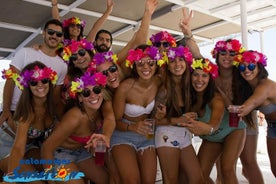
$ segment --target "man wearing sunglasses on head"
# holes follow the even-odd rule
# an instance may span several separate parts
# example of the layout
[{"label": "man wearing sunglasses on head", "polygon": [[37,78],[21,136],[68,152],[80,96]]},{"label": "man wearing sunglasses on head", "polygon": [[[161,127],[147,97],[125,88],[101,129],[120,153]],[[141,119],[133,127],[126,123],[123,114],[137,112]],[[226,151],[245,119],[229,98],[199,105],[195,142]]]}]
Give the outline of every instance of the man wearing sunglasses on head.
[{"label": "man wearing sunglasses on head", "polygon": [[[51,19],[45,23],[42,33],[43,39],[43,43],[39,49],[27,48],[23,48],[16,53],[10,64],[11,68],[18,73],[27,65],[36,61],[40,61],[57,72],[58,80],[54,88],[54,97],[57,99],[54,99],[57,108],[55,111],[59,116],[59,112],[61,103],[59,103],[60,97],[61,85],[63,84],[64,78],[67,72],[67,66],[64,62],[56,53],[59,44],[63,39],[63,30],[62,23],[55,19]],[[20,96],[21,92],[15,85],[14,81],[11,79],[7,79],[5,85],[3,95],[3,110],[0,117],[0,126],[5,121],[12,117],[12,115],[15,109]],[[12,124],[8,126],[13,126]]]}]

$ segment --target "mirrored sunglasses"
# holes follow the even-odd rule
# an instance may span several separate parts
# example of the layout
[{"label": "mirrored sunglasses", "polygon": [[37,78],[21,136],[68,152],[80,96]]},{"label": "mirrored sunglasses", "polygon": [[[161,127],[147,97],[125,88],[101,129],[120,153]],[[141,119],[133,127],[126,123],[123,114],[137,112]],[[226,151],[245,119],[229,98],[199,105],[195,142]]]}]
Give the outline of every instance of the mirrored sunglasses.
[{"label": "mirrored sunglasses", "polygon": [[146,63],[151,67],[155,65],[156,64],[156,60],[149,59],[147,60],[139,60],[135,62],[137,67],[143,67]]},{"label": "mirrored sunglasses", "polygon": [[81,49],[79,50],[78,51],[78,52],[74,54],[71,55],[70,58],[71,61],[76,61],[78,58],[77,54],[78,55],[82,57],[85,56],[86,52],[86,50],[85,49]]},{"label": "mirrored sunglasses", "polygon": [[[83,93],[81,93],[83,97],[89,97],[91,94],[91,90],[87,88],[86,88],[81,92]],[[99,86],[94,86],[92,90],[94,94],[100,94],[101,93],[101,89],[103,89]]]},{"label": "mirrored sunglasses", "polygon": [[155,42],[153,45],[156,47],[161,47],[159,46],[164,45],[162,46],[166,48],[170,46],[169,42]]},{"label": "mirrored sunglasses", "polygon": [[108,72],[113,73],[117,71],[118,69],[116,65],[114,64],[111,66],[106,70],[102,71],[102,74],[106,76],[108,76]]},{"label": "mirrored sunglasses", "polygon": [[51,35],[51,36],[55,34],[56,34],[57,37],[62,37],[63,35],[63,33],[59,31],[51,30],[53,29],[48,29],[47,32],[47,34]]},{"label": "mirrored sunglasses", "polygon": [[231,55],[232,57],[236,55],[236,52],[234,51],[220,50],[219,53],[223,56],[225,56],[227,53],[228,51],[230,57]]},{"label": "mirrored sunglasses", "polygon": [[[39,81],[37,81],[33,80],[28,83],[32,86],[37,86]],[[42,82],[40,83],[45,84],[49,83],[50,79],[49,78],[45,78],[40,81]]]},{"label": "mirrored sunglasses", "polygon": [[238,67],[241,72],[244,72],[246,69],[247,67],[249,71],[254,71],[256,67],[256,65],[252,63],[248,64],[247,66],[244,64],[240,64],[239,67]]}]

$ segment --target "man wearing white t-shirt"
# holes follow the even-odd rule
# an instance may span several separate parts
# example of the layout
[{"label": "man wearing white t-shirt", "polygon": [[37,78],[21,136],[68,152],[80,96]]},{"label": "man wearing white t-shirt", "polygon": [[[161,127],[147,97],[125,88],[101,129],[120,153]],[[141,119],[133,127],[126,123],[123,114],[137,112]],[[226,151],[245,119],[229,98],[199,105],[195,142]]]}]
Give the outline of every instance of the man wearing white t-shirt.
[{"label": "man wearing white t-shirt", "polygon": [[[54,102],[57,108],[56,110],[58,118],[59,116],[60,118],[62,109],[61,102],[61,87],[67,72],[67,66],[62,59],[58,56],[56,52],[58,45],[63,39],[63,32],[62,23],[55,19],[47,21],[44,27],[42,35],[44,40],[44,42],[38,50],[31,48],[23,48],[16,53],[9,66],[14,69],[18,73],[27,65],[33,62],[38,61],[42,62],[53,70],[57,72],[58,78],[56,85],[54,89]],[[3,98],[3,109],[2,113],[0,117],[0,127],[4,121],[8,120],[12,116],[12,112],[15,112],[16,106],[21,94],[21,92],[18,88],[12,79],[7,79],[4,87]],[[8,124],[12,127],[13,125]]]}]

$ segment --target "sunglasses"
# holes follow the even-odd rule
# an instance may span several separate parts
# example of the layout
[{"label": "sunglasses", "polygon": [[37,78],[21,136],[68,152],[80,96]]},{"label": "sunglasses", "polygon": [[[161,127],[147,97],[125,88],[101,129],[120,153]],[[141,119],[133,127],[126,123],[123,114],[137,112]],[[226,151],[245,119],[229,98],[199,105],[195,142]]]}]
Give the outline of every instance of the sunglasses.
[{"label": "sunglasses", "polygon": [[151,67],[155,65],[156,64],[156,60],[149,59],[147,60],[139,60],[135,62],[136,66],[139,67],[143,67],[146,63]]},{"label": "sunglasses", "polygon": [[[50,79],[49,78],[45,78],[40,81],[42,82],[40,83],[45,84],[49,83]],[[35,80],[31,81],[28,83],[32,86],[37,86],[39,81],[33,81]]]},{"label": "sunglasses", "polygon": [[[81,92],[83,93],[81,93],[83,97],[89,97],[91,94],[91,90],[87,88],[86,88]],[[99,86],[94,86],[92,90],[94,94],[100,94],[101,93],[101,89],[103,89]]]},{"label": "sunglasses", "polygon": [[57,37],[62,37],[63,35],[63,33],[61,32],[50,29],[48,29],[47,32],[47,34],[51,35],[51,36],[55,34],[56,34]]},{"label": "sunglasses", "polygon": [[240,64],[238,68],[241,72],[244,72],[246,69],[247,67],[249,71],[254,71],[256,67],[256,65],[252,63],[248,64],[247,66],[244,64]]},{"label": "sunglasses", "polygon": [[106,70],[102,71],[102,74],[106,76],[108,76],[108,72],[113,73],[117,71],[118,69],[116,65],[114,64],[111,66]]},{"label": "sunglasses", "polygon": [[69,27],[73,28],[78,27],[76,28],[81,29],[81,25],[79,24],[70,24]]},{"label": "sunglasses", "polygon": [[[219,53],[223,56],[225,56],[227,53],[228,52],[225,50],[220,50]],[[229,52],[229,56],[233,56],[232,57],[236,55],[236,52],[234,51],[228,51]]]},{"label": "sunglasses", "polygon": [[170,46],[169,42],[155,42],[154,45],[156,47],[161,47],[159,46],[164,45],[162,46],[166,48]]},{"label": "sunglasses", "polygon": [[71,55],[69,59],[72,61],[76,61],[78,58],[77,54],[78,55],[82,57],[85,56],[86,52],[86,50],[85,49],[81,49],[79,50],[78,51],[78,52],[74,54]]}]

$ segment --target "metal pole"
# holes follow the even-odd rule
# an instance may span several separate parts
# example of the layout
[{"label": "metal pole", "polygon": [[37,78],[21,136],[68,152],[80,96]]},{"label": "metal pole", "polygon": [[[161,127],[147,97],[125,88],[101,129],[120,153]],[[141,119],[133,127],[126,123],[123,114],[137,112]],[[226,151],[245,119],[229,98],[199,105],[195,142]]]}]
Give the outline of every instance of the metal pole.
[{"label": "metal pole", "polygon": [[248,36],[247,19],[247,11],[246,2],[248,1],[244,0],[241,0],[240,6],[241,18],[241,30],[242,42],[243,48],[244,46],[247,50],[248,48]]}]

